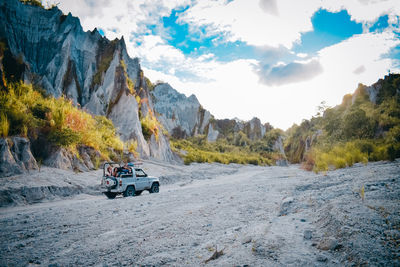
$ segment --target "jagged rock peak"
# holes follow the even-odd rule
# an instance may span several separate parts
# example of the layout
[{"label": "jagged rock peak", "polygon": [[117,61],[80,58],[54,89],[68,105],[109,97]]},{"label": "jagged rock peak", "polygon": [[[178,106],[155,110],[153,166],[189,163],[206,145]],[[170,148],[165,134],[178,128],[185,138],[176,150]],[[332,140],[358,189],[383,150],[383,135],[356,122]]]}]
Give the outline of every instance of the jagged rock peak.
[{"label": "jagged rock peak", "polygon": [[156,85],[152,93],[154,100],[154,107],[160,121],[170,134],[176,137],[192,136],[198,134],[203,134],[211,118],[211,114],[202,108],[196,96],[192,94],[191,96],[187,97],[173,88],[167,83],[161,83]]},{"label": "jagged rock peak", "polygon": [[160,130],[158,138],[144,138],[140,119],[148,114],[155,114],[149,91],[147,80],[140,66],[138,58],[130,58],[123,38],[110,41],[106,38],[101,36],[97,30],[84,32],[78,19],[71,14],[65,15],[57,8],[47,10],[42,8],[23,4],[18,0],[0,0],[0,39],[5,40],[7,46],[15,57],[21,56],[26,67],[22,77],[27,83],[35,83],[42,87],[50,94],[56,97],[63,95],[93,114],[106,116],[112,120],[123,141],[137,141],[140,155],[144,158],[153,157],[162,160],[171,161],[174,157],[165,136]]}]

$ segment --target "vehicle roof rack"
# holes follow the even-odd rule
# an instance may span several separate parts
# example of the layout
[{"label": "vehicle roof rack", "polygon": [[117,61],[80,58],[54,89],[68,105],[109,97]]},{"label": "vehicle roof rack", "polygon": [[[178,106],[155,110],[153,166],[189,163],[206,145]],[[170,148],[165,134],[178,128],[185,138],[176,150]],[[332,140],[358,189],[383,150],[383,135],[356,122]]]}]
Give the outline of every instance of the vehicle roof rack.
[{"label": "vehicle roof rack", "polygon": [[128,165],[133,165],[133,167],[136,166],[143,165],[143,162],[129,162]]}]

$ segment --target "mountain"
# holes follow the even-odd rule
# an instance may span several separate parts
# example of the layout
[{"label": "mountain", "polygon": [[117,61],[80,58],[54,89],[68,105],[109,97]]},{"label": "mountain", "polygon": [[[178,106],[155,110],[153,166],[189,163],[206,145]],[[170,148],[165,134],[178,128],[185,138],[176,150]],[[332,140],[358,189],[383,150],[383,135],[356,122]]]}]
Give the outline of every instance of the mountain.
[{"label": "mountain", "polygon": [[157,117],[162,124],[171,135],[176,138],[184,138],[188,136],[194,136],[198,134],[205,134],[210,121],[212,117],[211,113],[202,107],[194,94],[188,97],[178,92],[167,83],[160,83],[162,84],[157,84],[151,92],[154,100],[154,106],[157,116]]},{"label": "mountain", "polygon": [[[138,58],[130,58],[127,52],[124,39],[111,41],[101,36],[96,29],[91,32],[84,32],[78,19],[70,14],[65,15],[56,7],[48,9],[33,5],[23,4],[17,0],[0,0],[0,38],[5,44],[8,55],[4,56],[3,65],[15,80],[21,79],[28,83],[40,86],[49,94],[58,97],[63,95],[92,114],[107,116],[115,125],[120,136],[123,141],[135,140],[138,145],[137,149],[142,158],[153,158],[165,161],[175,161],[176,157],[171,150],[166,136],[156,128],[144,135],[142,131],[142,122],[155,121],[153,105],[149,90],[152,85],[142,71]],[[11,64],[10,57],[14,58],[19,64]]]},{"label": "mountain", "polygon": [[213,115],[202,107],[195,95],[187,97],[173,88],[167,83],[161,83],[156,85],[152,91],[150,92],[154,101],[154,106],[157,117],[162,124],[174,138],[182,138],[194,136],[199,134],[206,135],[209,142],[214,142],[219,138],[226,138],[230,135],[234,135],[243,132],[249,139],[254,141],[262,139],[268,131],[273,128],[269,123],[262,124],[260,120],[256,117],[249,121],[244,121],[237,119],[215,119]]},{"label": "mountain", "polygon": [[[178,92],[167,83],[152,84],[145,76],[138,58],[129,58],[124,39],[109,40],[101,35],[96,29],[87,32],[83,31],[79,19],[70,14],[65,15],[55,6],[49,9],[45,9],[34,1],[0,0],[0,34],[1,54],[0,75],[6,79],[1,79],[0,84],[5,85],[6,81],[17,82],[21,80],[37,88],[43,88],[47,95],[66,98],[81,109],[94,115],[102,115],[111,120],[121,140],[126,144],[133,144],[141,159],[151,158],[171,162],[180,162],[178,155],[172,151],[169,136],[178,139],[200,136],[205,136],[207,141],[214,143],[219,139],[226,140],[233,145],[245,146],[263,139],[272,128],[269,124],[262,124],[257,117],[247,122],[238,119],[226,120],[215,119],[213,115],[202,107],[195,95],[187,97]],[[79,162],[79,158],[64,151],[58,150],[55,156],[53,152],[40,155],[45,163],[50,161],[56,168],[62,161]],[[273,138],[269,137],[268,142],[278,142],[262,149],[262,144],[253,144],[258,150],[271,152],[271,146],[282,152],[282,139],[273,134]],[[32,139],[35,157],[44,143]],[[10,158],[13,145],[4,148]],[[87,148],[85,153],[93,156],[94,152]],[[86,166],[93,166],[88,159]],[[78,167],[79,170],[91,169]],[[43,117],[47,111],[43,110]]]},{"label": "mountain", "polygon": [[307,169],[324,170],[349,166],[357,162],[362,162],[382,160],[393,160],[400,157],[400,74],[390,74],[369,86],[360,84],[353,94],[345,95],[341,104],[334,107],[326,108],[322,113],[308,120],[304,120],[300,125],[295,125],[286,132],[285,153],[291,162],[306,162]]}]

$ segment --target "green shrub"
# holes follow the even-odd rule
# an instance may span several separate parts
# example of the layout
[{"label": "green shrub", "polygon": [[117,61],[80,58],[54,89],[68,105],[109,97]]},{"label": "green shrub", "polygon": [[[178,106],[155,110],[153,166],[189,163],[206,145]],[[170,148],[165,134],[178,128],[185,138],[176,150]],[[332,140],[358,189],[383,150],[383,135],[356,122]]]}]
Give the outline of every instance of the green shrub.
[{"label": "green shrub", "polygon": [[[361,162],[384,160],[393,160],[400,157],[400,97],[398,90],[400,83],[400,74],[391,74],[376,82],[380,88],[375,104],[371,102],[365,86],[360,84],[354,94],[345,95],[341,105],[325,109],[323,116],[319,116],[303,121],[301,125],[295,125],[286,131],[285,152],[290,162],[295,163],[305,161],[303,165],[305,169],[313,169],[317,171],[325,171],[329,169],[340,168],[353,165],[354,163]],[[305,151],[306,141],[312,138],[319,129],[323,131],[312,144],[312,153]]]},{"label": "green shrub", "polygon": [[39,119],[43,119],[42,120],[46,119],[46,115],[50,113],[51,111],[51,109],[49,107],[45,106],[41,103],[40,103],[33,106],[32,111],[33,116]]},{"label": "green shrub", "polygon": [[48,137],[49,141],[58,146],[67,147],[78,144],[81,141],[82,137],[80,134],[74,131],[69,128],[65,128],[57,131],[51,131]]},{"label": "green shrub", "polygon": [[158,140],[159,127],[160,128],[162,127],[156,118],[156,117],[149,113],[148,113],[146,117],[145,117],[140,120],[141,122],[143,136],[144,136],[146,140],[149,140],[153,134],[154,134],[157,140]]},{"label": "green shrub", "polygon": [[38,0],[20,0],[21,3],[22,1],[22,3],[34,6],[36,6],[44,8],[43,3],[42,5],[42,1]]},{"label": "green shrub", "polygon": [[235,163],[242,164],[265,165],[272,165],[272,156],[269,154],[262,155],[259,153],[252,152],[248,147],[237,147],[229,144],[224,140],[217,140],[216,142],[208,143],[205,136],[197,136],[186,139],[177,139],[171,140],[171,146],[174,152],[181,153],[182,149],[186,153],[181,155],[183,157],[185,165],[194,162],[202,163],[207,162],[215,162],[224,164]]},{"label": "green shrub", "polygon": [[8,136],[10,125],[6,115],[2,114],[0,116],[0,136],[3,137],[8,137]]},{"label": "green shrub", "polygon": [[[116,133],[115,127],[111,121],[103,116],[93,116],[72,105],[72,102],[62,97],[57,99],[53,97],[48,97],[33,89],[32,85],[28,85],[21,83],[9,83],[5,89],[0,91],[0,105],[1,109],[0,124],[0,131],[3,136],[7,131],[7,135],[22,135],[32,139],[39,133],[47,137],[49,141],[58,146],[68,147],[71,151],[76,152],[76,145],[82,145],[89,146],[100,152],[106,159],[111,150],[122,151],[124,147],[123,143],[119,138]],[[5,131],[7,127],[8,124],[9,130]]]},{"label": "green shrub", "polygon": [[315,172],[326,171],[330,169],[335,169],[349,167],[358,162],[364,163],[368,163],[368,154],[363,152],[358,148],[354,142],[348,142],[348,143],[336,145],[327,151],[323,151],[319,149],[313,149],[313,153],[315,153],[315,164],[313,169]]}]

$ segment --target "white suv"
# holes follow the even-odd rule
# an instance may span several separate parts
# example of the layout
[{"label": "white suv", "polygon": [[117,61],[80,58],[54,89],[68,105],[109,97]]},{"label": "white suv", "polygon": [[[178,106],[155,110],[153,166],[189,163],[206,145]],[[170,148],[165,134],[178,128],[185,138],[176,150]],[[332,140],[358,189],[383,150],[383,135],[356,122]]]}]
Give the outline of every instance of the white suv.
[{"label": "white suv", "polygon": [[[139,195],[145,190],[147,190],[151,193],[158,193],[160,184],[159,182],[159,178],[153,177],[149,177],[142,169],[137,167],[139,164],[129,163],[126,167],[122,167],[118,164],[110,162],[106,162],[103,167],[103,176],[101,181],[101,185],[102,191],[109,199],[113,199],[119,194],[123,194],[124,197]],[[111,174],[106,170],[110,168],[112,169]]]}]

